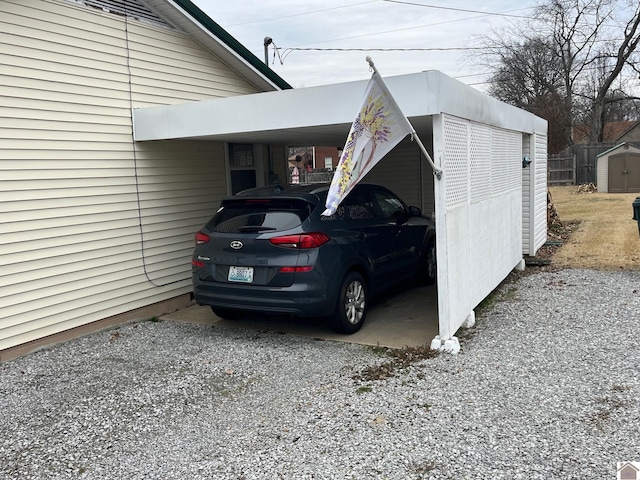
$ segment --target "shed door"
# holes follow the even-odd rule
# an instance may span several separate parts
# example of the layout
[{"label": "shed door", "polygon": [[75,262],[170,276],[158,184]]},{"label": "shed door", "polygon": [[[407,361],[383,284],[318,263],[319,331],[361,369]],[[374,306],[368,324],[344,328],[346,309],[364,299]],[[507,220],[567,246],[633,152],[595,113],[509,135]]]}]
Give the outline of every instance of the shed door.
[{"label": "shed door", "polygon": [[640,192],[640,154],[634,153],[627,153],[626,165],[627,175],[627,192]]},{"label": "shed door", "polygon": [[640,192],[640,154],[634,153],[625,153],[609,156],[609,168],[608,172],[609,180],[609,193],[623,193]]}]

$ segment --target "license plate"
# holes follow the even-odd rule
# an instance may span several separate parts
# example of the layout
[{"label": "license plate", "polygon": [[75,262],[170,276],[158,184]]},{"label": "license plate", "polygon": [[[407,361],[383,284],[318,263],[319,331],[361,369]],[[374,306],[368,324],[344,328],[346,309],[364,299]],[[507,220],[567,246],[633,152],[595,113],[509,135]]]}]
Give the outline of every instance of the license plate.
[{"label": "license plate", "polygon": [[249,267],[229,266],[228,281],[235,282],[252,283],[254,270],[253,267]]}]

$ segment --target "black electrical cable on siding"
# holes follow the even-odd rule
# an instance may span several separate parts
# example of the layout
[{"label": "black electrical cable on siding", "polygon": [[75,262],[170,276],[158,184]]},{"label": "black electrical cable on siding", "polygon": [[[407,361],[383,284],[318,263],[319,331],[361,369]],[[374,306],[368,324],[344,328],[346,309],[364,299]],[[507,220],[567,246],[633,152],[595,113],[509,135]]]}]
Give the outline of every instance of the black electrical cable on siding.
[{"label": "black electrical cable on siding", "polygon": [[124,16],[126,51],[126,60],[128,76],[128,88],[130,116],[132,129],[131,134],[134,165],[134,175],[136,191],[137,212],[140,236],[141,254],[142,263],[144,275],[149,283],[156,287],[162,287],[190,280],[190,278],[184,278],[165,283],[156,283],[148,274],[145,255],[145,244],[142,220],[140,191],[137,160],[137,151],[133,131],[133,109],[132,86],[132,73],[130,64],[131,60],[129,42],[128,19],[127,0],[125,0],[124,5],[125,14]]}]

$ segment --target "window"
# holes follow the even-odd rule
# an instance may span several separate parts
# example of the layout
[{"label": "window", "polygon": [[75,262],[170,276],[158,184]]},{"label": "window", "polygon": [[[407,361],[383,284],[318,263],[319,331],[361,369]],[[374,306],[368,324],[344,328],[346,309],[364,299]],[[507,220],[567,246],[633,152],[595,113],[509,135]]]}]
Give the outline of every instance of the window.
[{"label": "window", "polygon": [[388,219],[396,219],[406,214],[406,209],[402,201],[388,192],[376,191],[374,195],[382,213],[383,218]]},{"label": "window", "polygon": [[330,217],[345,220],[354,221],[361,220],[371,220],[379,217],[374,204],[369,193],[367,192],[351,192],[336,210],[335,217]]},{"label": "window", "polygon": [[253,145],[249,144],[235,144],[231,143],[229,146],[229,164],[231,168],[245,168],[254,166]]},{"label": "window", "polygon": [[243,190],[257,186],[257,176],[254,155],[254,148],[252,144],[238,144],[230,143],[228,146],[229,164],[231,187],[231,194],[233,195]]},{"label": "window", "polygon": [[266,199],[262,201],[253,201],[235,200],[225,201],[214,217],[207,223],[207,228],[217,232],[226,233],[239,233],[289,230],[298,226],[309,216],[313,207],[305,201],[292,199]]}]

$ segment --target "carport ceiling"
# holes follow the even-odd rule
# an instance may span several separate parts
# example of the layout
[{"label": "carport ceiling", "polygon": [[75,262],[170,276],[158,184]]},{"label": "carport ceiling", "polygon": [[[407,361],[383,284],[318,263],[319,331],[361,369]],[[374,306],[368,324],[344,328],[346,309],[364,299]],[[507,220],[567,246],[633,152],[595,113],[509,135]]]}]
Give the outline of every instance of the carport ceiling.
[{"label": "carport ceiling", "polygon": [[[186,139],[220,141],[238,143],[306,145],[336,146],[342,148],[347,138],[351,123],[326,125],[310,127],[288,128],[274,130],[232,132],[188,137],[182,137]],[[431,117],[410,118],[410,120],[417,132],[430,132],[432,125]],[[354,118],[356,113],[354,109]]]}]

